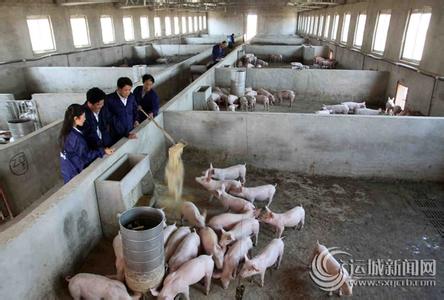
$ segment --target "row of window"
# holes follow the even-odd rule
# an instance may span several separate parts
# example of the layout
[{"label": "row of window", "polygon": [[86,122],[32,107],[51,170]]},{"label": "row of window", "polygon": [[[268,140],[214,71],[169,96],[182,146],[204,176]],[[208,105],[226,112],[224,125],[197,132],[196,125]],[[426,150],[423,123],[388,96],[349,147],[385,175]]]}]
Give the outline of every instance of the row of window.
[{"label": "row of window", "polygon": [[[421,60],[427,32],[431,17],[431,8],[425,8],[412,10],[409,15],[403,41],[403,45],[401,55],[401,59],[417,63]],[[304,15],[299,18],[299,31],[307,34],[334,41],[338,41],[339,14],[334,14],[332,22],[332,29],[330,32],[330,21],[331,15],[312,15],[308,16]],[[380,55],[384,54],[391,17],[391,10],[378,11],[373,37],[372,52]],[[362,47],[367,18],[366,12],[362,12],[357,16],[354,36],[353,47],[358,48]],[[351,14],[348,12],[343,15],[342,28],[340,33],[339,42],[345,44],[347,43],[351,18]]]},{"label": "row of window", "polygon": [[[32,47],[34,53],[41,53],[55,51],[56,47],[51,20],[49,16],[40,16],[36,17],[28,17],[27,21]],[[178,16],[171,18],[167,15],[164,19],[165,36],[191,33],[206,29],[207,25],[206,16],[181,16],[181,24]],[[87,18],[84,16],[71,16],[70,21],[74,47],[79,48],[90,47],[91,45]],[[116,42],[113,20],[112,16],[101,16],[100,19],[102,38],[103,44],[112,44]],[[122,20],[125,41],[135,41],[135,36],[133,18],[132,16],[124,16]],[[141,39],[150,39],[149,20],[148,16],[140,16]],[[154,37],[162,37],[161,21],[161,17],[154,17]]]}]

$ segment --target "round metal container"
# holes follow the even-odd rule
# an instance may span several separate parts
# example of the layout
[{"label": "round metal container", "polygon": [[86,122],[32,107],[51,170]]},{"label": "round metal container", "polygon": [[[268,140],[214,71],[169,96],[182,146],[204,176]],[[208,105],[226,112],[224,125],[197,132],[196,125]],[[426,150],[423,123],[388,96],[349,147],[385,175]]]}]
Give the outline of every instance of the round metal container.
[{"label": "round metal container", "polygon": [[23,137],[32,132],[35,130],[34,122],[30,119],[14,119],[12,120],[8,120],[8,126],[9,130],[11,133],[12,137],[16,140],[19,138]]},{"label": "round metal container", "polygon": [[144,293],[160,284],[164,274],[164,258],[163,235],[163,215],[159,210],[149,207],[136,207],[122,213],[119,218],[120,230],[122,238],[123,253],[126,265],[125,271],[126,281],[128,285],[132,290]]},{"label": "round metal container", "polygon": [[231,74],[231,93],[239,97],[244,96],[245,92],[246,72],[245,70],[234,70]]}]

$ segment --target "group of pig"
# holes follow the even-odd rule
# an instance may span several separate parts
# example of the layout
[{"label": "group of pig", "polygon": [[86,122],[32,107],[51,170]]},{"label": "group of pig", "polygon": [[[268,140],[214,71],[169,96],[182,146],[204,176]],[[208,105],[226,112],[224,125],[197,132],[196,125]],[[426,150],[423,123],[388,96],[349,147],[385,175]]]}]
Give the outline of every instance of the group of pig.
[{"label": "group of pig", "polygon": [[[268,67],[269,63],[263,60],[258,58],[253,54],[245,54],[245,55],[238,59],[237,63],[236,61],[236,66],[238,67],[253,68],[257,68]],[[281,59],[282,61],[282,56]]]},{"label": "group of pig", "polygon": [[207,102],[208,109],[214,111],[220,111],[220,106],[225,106],[230,111],[236,111],[236,109],[240,107],[241,111],[255,111],[256,103],[264,104],[264,110],[269,111],[271,105],[280,104],[287,102],[291,108],[295,100],[295,92],[291,90],[283,90],[274,92],[274,93],[265,89],[261,88],[254,90],[250,87],[246,87],[244,96],[239,97],[230,93],[229,88],[224,88],[214,87],[211,95]]}]

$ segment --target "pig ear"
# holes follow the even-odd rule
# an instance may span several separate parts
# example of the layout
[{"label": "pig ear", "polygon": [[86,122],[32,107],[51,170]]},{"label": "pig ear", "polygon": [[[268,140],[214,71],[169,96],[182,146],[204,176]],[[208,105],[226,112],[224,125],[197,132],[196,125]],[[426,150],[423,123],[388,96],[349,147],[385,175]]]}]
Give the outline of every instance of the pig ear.
[{"label": "pig ear", "polygon": [[251,259],[249,259],[247,254],[244,255],[245,262],[247,262]]},{"label": "pig ear", "polygon": [[159,293],[155,288],[151,288],[153,289],[150,289],[150,291],[152,295],[152,296],[156,297],[160,294]]},{"label": "pig ear", "polygon": [[266,212],[270,212],[270,208],[269,210],[268,206],[265,206],[265,208]]},{"label": "pig ear", "polygon": [[207,216],[207,211],[208,210],[204,209],[202,215],[202,216],[204,219],[205,220]]},{"label": "pig ear", "polygon": [[221,229],[221,233],[224,234],[227,232],[222,228]]},{"label": "pig ear", "polygon": [[213,169],[213,166],[211,162],[210,165],[210,169]]},{"label": "pig ear", "polygon": [[261,272],[260,271],[256,266],[252,265],[251,264],[251,268],[257,272]]}]

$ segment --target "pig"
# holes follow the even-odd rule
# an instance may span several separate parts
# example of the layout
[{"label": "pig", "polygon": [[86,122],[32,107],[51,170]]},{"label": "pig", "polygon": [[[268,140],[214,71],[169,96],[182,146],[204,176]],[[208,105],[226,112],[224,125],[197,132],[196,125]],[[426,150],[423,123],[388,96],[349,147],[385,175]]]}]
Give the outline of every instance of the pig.
[{"label": "pig", "polygon": [[251,87],[246,87],[245,90],[246,94],[248,92],[252,92],[253,90],[253,88]]},{"label": "pig", "polygon": [[[196,182],[200,184],[213,195],[213,193],[223,185],[224,185],[227,191],[229,191],[234,188],[238,188],[242,186],[241,182],[240,181],[232,180],[213,180],[209,174],[209,170],[207,170],[204,176],[198,177],[195,178]],[[212,200],[212,197],[209,199]]]},{"label": "pig", "polygon": [[363,108],[359,108],[355,110],[355,114],[358,115],[378,115],[383,114],[383,113],[382,109],[375,109]]},{"label": "pig", "polygon": [[316,111],[315,114],[322,115],[329,115],[333,113],[329,110],[319,110],[321,111]]},{"label": "pig", "polygon": [[246,66],[246,68],[253,68],[256,66],[254,65],[250,63],[249,62]]},{"label": "pig", "polygon": [[138,292],[134,296],[130,296],[125,286],[122,282],[98,275],[86,273],[79,273],[71,278],[69,277],[65,278],[69,283],[68,288],[71,295],[75,300],[79,300],[83,299],[88,300],[105,299],[128,300],[135,300],[140,299],[142,295]]},{"label": "pig", "polygon": [[254,204],[254,201],[268,201],[267,207],[271,204],[275,193],[277,184],[273,185],[269,184],[255,187],[251,187],[247,188],[242,186],[239,188],[234,188],[229,191],[229,193],[235,196],[243,198],[249,201]]},{"label": "pig", "polygon": [[163,232],[164,240],[164,246],[165,246],[169,238],[177,229],[176,223],[169,225],[165,228],[164,228]]},{"label": "pig", "polygon": [[217,103],[210,99],[207,102],[208,109],[211,111],[220,111],[220,109]]},{"label": "pig", "polygon": [[240,278],[245,278],[250,277],[257,274],[261,274],[261,287],[265,286],[264,285],[265,273],[267,268],[277,264],[276,267],[278,269],[281,263],[284,251],[284,244],[281,237],[280,239],[274,239],[261,251],[259,255],[250,260],[246,254],[245,257],[245,262],[239,274]]},{"label": "pig", "polygon": [[255,65],[257,67],[267,67],[269,65],[268,62],[265,61],[260,59],[257,59]]},{"label": "pig", "polygon": [[255,237],[254,241],[254,245],[256,245],[258,240],[259,228],[259,221],[253,218],[249,218],[241,221],[234,226],[230,231],[226,231],[222,228],[221,230],[222,234],[219,243],[220,247],[225,247],[231,244],[236,241],[241,239],[245,237],[249,237],[253,235]]},{"label": "pig", "polygon": [[259,88],[257,92],[259,96],[260,95],[264,95],[268,97],[271,105],[273,105],[276,101],[274,95],[270,92],[262,88],[260,90]]},{"label": "pig", "polygon": [[388,97],[388,100],[387,100],[385,108],[386,108],[385,111],[386,114],[393,115],[393,111],[395,107],[395,100],[394,102],[395,98],[394,97],[392,98]]},{"label": "pig", "polygon": [[123,247],[121,235],[119,230],[119,232],[113,240],[113,245],[114,253],[116,257],[115,263],[116,271],[116,279],[119,281],[124,282],[125,278],[124,272],[125,270],[125,261],[123,255]]},{"label": "pig", "polygon": [[203,228],[205,227],[205,221],[207,213],[205,209],[201,215],[199,211],[199,210],[194,203],[188,201],[184,201],[181,206],[181,220],[183,224],[183,219],[187,220],[187,221],[192,227]]},{"label": "pig", "polygon": [[259,94],[255,91],[254,90],[250,91],[249,91],[245,93],[245,96],[248,96],[255,97]]},{"label": "pig", "polygon": [[216,87],[215,87],[212,89],[214,93],[216,93],[220,95],[221,94],[223,94],[222,90],[220,89],[222,88]]},{"label": "pig", "polygon": [[256,101],[263,104],[264,106],[264,110],[269,111],[270,101],[268,97],[268,96],[263,95],[259,95],[257,96],[256,97]]},{"label": "pig", "polygon": [[347,105],[342,104],[338,104],[336,105],[323,105],[322,109],[325,110],[329,110],[334,114],[347,114],[349,113],[349,109]]},{"label": "pig", "polygon": [[244,199],[233,196],[227,193],[224,186],[223,185],[220,189],[216,190],[217,196],[217,197],[221,202],[225,209],[226,210],[230,209],[229,210],[236,213],[240,213],[245,212],[249,210],[255,210],[255,206],[252,203],[245,200]]},{"label": "pig", "polygon": [[218,215],[217,215],[210,219],[210,220],[207,225],[217,231],[219,231],[224,228],[225,229],[230,229],[236,224],[244,219],[254,218],[255,217],[257,212],[252,210],[242,213],[244,214],[225,213]]},{"label": "pig", "polygon": [[227,96],[231,94],[230,93],[229,89],[225,88],[221,88],[222,93]]},{"label": "pig", "polygon": [[349,109],[349,113],[352,113],[356,111],[356,109],[362,108],[366,108],[366,103],[365,101],[363,102],[343,102],[340,104],[346,105]]},{"label": "pig", "polygon": [[[424,116],[420,111],[410,110],[412,109],[406,108],[397,114],[400,116]],[[399,107],[398,105],[397,107]],[[395,108],[396,110],[396,107]]]},{"label": "pig", "polygon": [[217,93],[213,92],[210,97],[211,100],[215,102],[221,101],[220,100],[221,96]]},{"label": "pig", "polygon": [[256,97],[254,96],[246,95],[247,100],[248,102],[248,106],[251,111],[254,111],[255,110],[256,102]]},{"label": "pig", "polygon": [[[319,270],[333,278],[337,276],[341,271],[343,277],[344,283],[339,287],[338,292],[339,296],[344,295],[352,295],[353,284],[353,280],[346,269],[339,263],[329,251],[328,248],[320,244],[318,240],[317,243],[313,251],[309,261],[310,261],[312,268],[317,265],[322,267],[323,270]],[[316,261],[320,258],[320,262]],[[330,296],[332,293],[330,291]]]},{"label": "pig", "polygon": [[245,184],[246,178],[246,164],[240,164],[225,168],[214,168],[211,162],[210,164],[210,168],[204,172],[208,172],[208,174],[212,179],[223,180],[235,180],[240,179],[242,184]]},{"label": "pig", "polygon": [[237,107],[238,107],[238,104],[231,104],[229,105],[227,110],[233,112],[235,112]]},{"label": "pig", "polygon": [[249,106],[248,101],[248,99],[244,96],[239,98],[240,106],[242,111],[248,111]]},{"label": "pig", "polygon": [[173,254],[176,249],[181,242],[191,231],[189,227],[187,226],[182,226],[177,229],[169,238],[164,251],[165,261],[168,261]]},{"label": "pig", "polygon": [[224,105],[227,106],[228,100],[228,96],[224,94],[222,94],[220,98],[219,103],[220,105]]},{"label": "pig", "polygon": [[214,268],[214,263],[210,255],[201,255],[200,256],[190,260],[182,265],[177,271],[168,274],[164,281],[162,290],[159,292],[154,289],[150,290],[152,295],[157,297],[158,300],[174,300],[178,294],[184,294],[186,300],[190,300],[189,293],[189,286],[198,283],[201,279],[205,278],[205,292],[207,296],[210,290],[211,280]]},{"label": "pig", "polygon": [[297,227],[302,230],[305,220],[305,211],[302,205],[293,208],[284,213],[275,213],[270,210],[266,205],[265,210],[265,214],[260,217],[260,221],[272,225],[276,230],[279,239],[281,237],[285,227]]},{"label": "pig", "polygon": [[203,248],[206,254],[211,255],[214,261],[217,268],[222,270],[223,264],[225,251],[226,249],[222,247],[218,244],[218,238],[214,230],[210,227],[205,227],[199,230],[199,234]]},{"label": "pig", "polygon": [[290,107],[292,107],[292,105],[295,99],[295,95],[294,91],[290,90],[284,90],[276,93],[276,98],[280,101],[278,102],[282,104],[283,100],[288,100],[290,104]]},{"label": "pig", "polygon": [[281,63],[283,60],[283,56],[279,54],[273,54],[269,56],[269,58],[270,62]]},{"label": "pig", "polygon": [[193,258],[195,258],[198,254],[199,249],[200,245],[200,239],[198,234],[194,231],[186,236],[180,243],[174,253],[168,261],[168,268],[170,272],[174,272],[182,265],[186,262]]},{"label": "pig", "polygon": [[234,95],[228,95],[227,102],[230,105],[234,104],[238,99],[240,97],[238,97]]},{"label": "pig", "polygon": [[250,237],[244,237],[233,244],[229,249],[227,253],[224,258],[223,267],[222,273],[217,274],[213,274],[213,278],[220,278],[224,289],[228,288],[230,281],[236,278],[237,274],[238,267],[240,262],[244,260],[244,258],[253,246],[252,242]]}]

